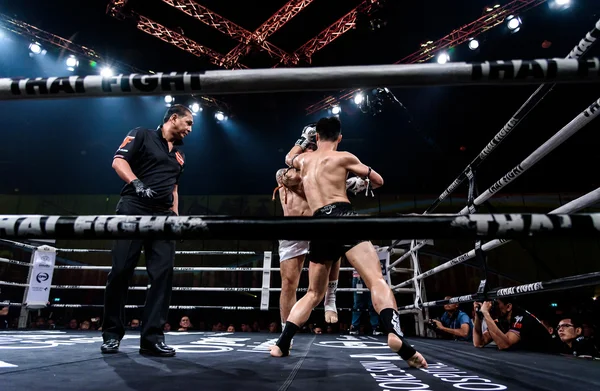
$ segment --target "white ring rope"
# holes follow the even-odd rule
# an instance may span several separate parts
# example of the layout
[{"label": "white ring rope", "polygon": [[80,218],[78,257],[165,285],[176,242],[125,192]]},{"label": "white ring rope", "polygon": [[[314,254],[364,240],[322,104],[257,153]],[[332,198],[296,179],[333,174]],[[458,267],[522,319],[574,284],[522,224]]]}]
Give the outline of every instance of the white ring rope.
[{"label": "white ring rope", "polygon": [[[208,250],[194,250],[192,251],[176,251],[175,254],[178,255],[257,255],[257,253],[253,251],[230,251]],[[110,249],[74,249],[56,248],[56,252],[71,253],[110,253],[113,251]],[[6,239],[0,239],[0,242],[8,243],[15,246],[34,250],[39,247]],[[144,253],[143,249],[141,253]]]},{"label": "white ring rope", "polygon": [[[174,267],[174,271],[200,272],[204,271],[209,272],[231,272],[235,271],[250,272],[261,272],[265,270],[264,268],[254,267]],[[112,266],[83,266],[61,265],[55,265],[54,269],[90,270],[111,270]],[[0,258],[0,263],[7,263],[27,267],[32,267],[32,264],[28,263],[4,258]],[[339,271],[347,271],[351,272],[356,270],[351,267],[341,267]],[[134,271],[146,271],[147,267],[136,267]],[[280,268],[270,268],[269,271],[280,271]],[[309,271],[306,267],[301,270],[304,271]]]},{"label": "white ring rope", "polygon": [[[551,214],[573,213],[594,205],[600,201],[600,188],[598,188],[548,213]],[[475,257],[475,249],[470,251],[442,264],[402,283],[396,285],[391,288],[395,290],[411,284],[414,280],[420,280],[464,262]],[[482,245],[482,251],[486,252],[510,242],[510,240],[502,240],[496,239]]]},{"label": "white ring rope", "polygon": [[[184,291],[207,292],[262,292],[264,288],[251,288],[229,287],[172,287],[172,291]],[[64,289],[68,290],[72,289],[93,290],[103,290],[107,288],[105,286],[89,285],[51,285],[51,289]],[[335,292],[368,292],[368,288],[337,288]],[[27,287],[29,285],[22,283],[17,283],[2,281],[0,281],[0,285],[23,287]],[[133,286],[128,288],[131,290],[138,290],[143,291],[149,288],[146,286]],[[403,289],[397,292],[413,293],[413,289]],[[274,292],[281,291],[281,288],[269,288],[269,292]],[[298,288],[297,292],[306,292],[309,288]]]}]

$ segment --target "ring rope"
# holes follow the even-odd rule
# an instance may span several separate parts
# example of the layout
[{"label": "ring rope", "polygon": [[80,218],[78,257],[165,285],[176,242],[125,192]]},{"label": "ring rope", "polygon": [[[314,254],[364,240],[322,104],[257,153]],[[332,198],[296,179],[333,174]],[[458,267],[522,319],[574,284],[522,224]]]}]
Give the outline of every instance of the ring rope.
[{"label": "ring rope", "polygon": [[[571,213],[587,208],[594,205],[600,201],[600,188],[599,188],[582,196],[550,212],[550,214]],[[413,281],[420,280],[464,262],[475,257],[475,249],[472,250],[423,273],[413,278],[396,285],[392,287],[392,290],[406,286],[411,284]],[[501,246],[511,241],[509,240],[500,240],[496,239],[482,245],[482,249],[485,253],[490,250]]]},{"label": "ring rope", "polygon": [[336,90],[343,88],[366,88],[385,85],[389,88],[402,87],[453,85],[517,85],[547,82],[562,83],[589,82],[600,82],[600,61],[596,58],[587,60],[569,59],[553,59],[494,61],[474,63],[461,62],[441,64],[407,64],[295,68],[278,69],[214,70],[198,72],[115,75],[108,77],[97,75],[67,77],[31,78],[0,78],[0,100],[46,99],[121,96],[184,95],[196,93],[204,95]]},{"label": "ring rope", "polygon": [[[483,193],[473,201],[473,206],[476,207],[482,204],[489,199],[496,193],[512,182],[537,163],[543,158],[588,124],[594,119],[600,115],[600,111],[598,108],[600,105],[600,98],[591,105],[539,147],[521,162],[492,185]],[[466,206],[457,214],[466,216],[470,211],[470,207]],[[388,266],[388,270],[403,260],[404,255]],[[420,243],[411,249],[411,253],[423,247],[424,243]]]},{"label": "ring rope", "polygon": [[[233,292],[262,292],[265,288],[251,288],[229,287],[172,287],[172,291],[185,291],[208,292],[224,292],[228,291]],[[89,285],[51,285],[51,289],[64,289],[68,290],[72,289],[95,290],[103,290],[107,288],[105,286]],[[368,288],[337,288],[335,292],[368,292]],[[0,281],[0,285],[24,287],[28,287],[29,284]],[[138,290],[143,291],[149,288],[146,286],[134,286],[127,288],[130,290]],[[407,293],[411,293],[415,290],[402,288],[397,292]],[[271,292],[281,291],[281,288],[267,288]],[[309,288],[298,288],[297,292],[306,292]]]},{"label": "ring rope", "polygon": [[[208,309],[231,310],[263,310],[263,308],[251,306],[201,306],[179,305],[173,305],[169,306],[169,310],[187,310]],[[48,308],[103,308],[105,305],[93,304],[50,304]],[[345,311],[369,312],[369,309],[360,309],[337,307],[336,312]],[[4,302],[0,302],[0,306],[25,306],[25,304],[6,301]],[[144,305],[125,305],[124,309],[137,309],[144,308]],[[414,313],[414,310],[401,310],[398,314]],[[279,307],[268,307],[267,310],[279,310]],[[325,310],[325,307],[316,307],[315,310]]]},{"label": "ring rope", "polygon": [[[203,251],[198,250],[196,251],[176,251],[175,254],[178,255],[257,255],[257,253],[253,251],[223,251],[211,250]],[[56,252],[71,253],[110,253],[113,251],[110,249],[74,249],[56,248]],[[0,242],[4,242],[16,246],[20,247],[35,250],[40,246],[35,246],[14,241],[5,239],[0,239]],[[144,252],[142,249],[142,253]]]},{"label": "ring rope", "polygon": [[[533,293],[546,292],[571,289],[600,284],[600,272],[594,272],[585,274],[556,279],[544,282],[538,282],[520,285],[507,288],[500,288],[490,291],[485,295],[477,293],[456,297],[450,299],[421,303],[420,306],[427,307],[439,306],[449,304],[470,302],[482,300],[492,300],[503,297],[510,297]],[[397,308],[404,310],[416,309],[415,305],[408,305]]]},{"label": "ring rope", "polygon": [[[467,178],[467,173],[477,168],[500,144],[528,115],[545,97],[557,84],[542,84],[525,102],[497,134],[492,139],[486,146],[447,188],[442,193],[423,214],[430,214]],[[566,58],[577,59],[583,59],[595,44],[600,34],[600,18],[592,30],[587,33],[571,51]],[[390,248],[396,247],[401,239],[396,239]],[[413,251],[417,251],[416,247]],[[420,248],[424,247],[421,244]]]},{"label": "ring rope", "polygon": [[[264,268],[242,267],[173,267],[173,271],[198,271],[217,272],[236,271],[261,272],[265,270]],[[86,270],[111,270],[112,266],[83,266],[61,265],[55,265],[53,269],[63,269]],[[32,267],[33,265],[29,263],[3,258],[0,258],[0,263],[7,263],[27,267]],[[355,271],[356,269],[349,267],[340,267],[339,271]],[[134,271],[146,271],[147,267],[136,267]],[[280,268],[270,268],[269,271],[280,271]],[[309,271],[306,267],[301,270],[304,271]]]},{"label": "ring rope", "polygon": [[244,238],[248,240],[316,240],[335,231],[347,241],[362,240],[367,237],[391,241],[398,237],[460,239],[524,239],[532,236],[549,237],[597,237],[600,230],[600,214],[549,215],[545,214],[525,213],[521,214],[425,215],[405,215],[390,217],[349,216],[328,218],[310,217],[288,217],[252,218],[213,216],[133,216],[127,215],[99,216],[95,215],[77,216],[0,215],[0,236],[13,238],[114,239],[145,239],[160,238],[164,240],[193,238],[220,240]]}]

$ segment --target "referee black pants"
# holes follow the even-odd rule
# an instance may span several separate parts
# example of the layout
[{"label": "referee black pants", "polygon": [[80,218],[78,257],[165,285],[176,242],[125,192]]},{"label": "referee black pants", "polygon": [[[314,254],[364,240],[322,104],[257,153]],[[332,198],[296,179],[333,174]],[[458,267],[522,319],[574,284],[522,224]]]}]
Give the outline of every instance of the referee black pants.
[{"label": "referee black pants", "polygon": [[[146,264],[150,287],[147,292],[145,305],[143,310],[140,345],[149,346],[164,340],[163,326],[167,321],[172,289],[172,282],[175,252],[175,241],[169,240],[114,240],[112,252],[112,268],[108,276],[105,294],[103,325],[103,339],[122,339],[125,333],[125,325],[129,320],[125,318],[125,306],[131,279],[135,268],[138,264],[142,248],[144,249]],[[146,207],[142,204],[130,201],[122,198],[118,203],[116,213],[120,215],[176,215],[171,210],[159,211]]]}]

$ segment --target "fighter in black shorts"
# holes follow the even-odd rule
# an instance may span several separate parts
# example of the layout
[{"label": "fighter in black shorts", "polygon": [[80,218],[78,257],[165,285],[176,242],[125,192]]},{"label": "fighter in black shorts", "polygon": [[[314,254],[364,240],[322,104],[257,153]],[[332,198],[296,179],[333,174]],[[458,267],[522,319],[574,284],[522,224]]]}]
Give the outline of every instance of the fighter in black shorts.
[{"label": "fighter in black shorts", "polygon": [[[311,262],[320,263],[324,263],[333,259],[338,259],[345,254],[349,247],[353,247],[364,241],[324,240],[314,240],[311,244],[311,249],[309,259]],[[317,210],[313,213],[313,217],[321,217],[325,218],[330,217],[353,216],[359,215],[354,210],[352,206],[349,202],[334,202],[336,203],[329,204]],[[362,186],[364,186],[364,181],[362,181]],[[355,177],[357,179],[361,178]]]},{"label": "fighter in black shorts", "polygon": [[[388,346],[397,353],[413,367],[427,367],[427,361],[405,341],[401,332],[397,307],[393,293],[382,275],[379,258],[371,241],[348,242],[334,238],[324,238],[311,241],[309,276],[309,287],[306,295],[297,302],[292,309],[280,338],[271,349],[271,355],[277,357],[288,356],[291,338],[308,319],[312,310],[322,301],[327,285],[329,271],[333,262],[344,255],[360,275],[371,293],[373,305],[388,333]],[[355,191],[383,186],[383,178],[369,167],[361,163],[357,157],[347,152],[338,152],[337,147],[342,138],[340,123],[338,117],[322,118],[316,125],[316,134],[305,131],[286,157],[286,163],[299,170],[308,204],[314,217],[328,218],[355,214],[348,199],[346,191],[348,173],[354,173],[358,177],[348,179],[355,182],[349,189]],[[310,153],[302,153],[308,143],[316,136],[317,151]],[[349,250],[344,245],[352,245]],[[332,236],[338,235],[333,231]]]}]

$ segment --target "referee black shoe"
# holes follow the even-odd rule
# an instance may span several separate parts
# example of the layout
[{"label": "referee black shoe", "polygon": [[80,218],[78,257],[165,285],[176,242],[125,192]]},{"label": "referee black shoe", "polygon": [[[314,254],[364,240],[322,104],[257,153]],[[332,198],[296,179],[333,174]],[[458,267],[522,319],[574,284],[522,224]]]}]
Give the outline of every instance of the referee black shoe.
[{"label": "referee black shoe", "polygon": [[101,346],[101,352],[104,354],[111,354],[116,353],[119,351],[120,341],[117,339],[107,339]]},{"label": "referee black shoe", "polygon": [[157,356],[162,357],[172,357],[176,355],[175,349],[168,346],[162,341],[151,345],[142,345],[140,348],[139,353],[143,355]]}]

